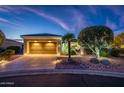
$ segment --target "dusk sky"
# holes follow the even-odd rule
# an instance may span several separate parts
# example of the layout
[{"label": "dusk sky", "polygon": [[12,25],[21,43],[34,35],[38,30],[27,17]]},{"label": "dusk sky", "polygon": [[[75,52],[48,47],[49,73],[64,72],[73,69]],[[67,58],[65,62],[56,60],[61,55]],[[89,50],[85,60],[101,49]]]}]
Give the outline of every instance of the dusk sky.
[{"label": "dusk sky", "polygon": [[63,35],[69,32],[73,33],[77,36],[79,34],[80,30],[88,26],[99,25],[104,25],[110,27],[113,31],[115,35],[120,34],[118,33],[124,32],[124,6],[37,6],[33,5],[35,6],[0,6],[0,28],[5,34],[7,38],[14,39],[19,39],[20,37],[20,35],[27,34],[47,33],[57,34],[59,35]]}]

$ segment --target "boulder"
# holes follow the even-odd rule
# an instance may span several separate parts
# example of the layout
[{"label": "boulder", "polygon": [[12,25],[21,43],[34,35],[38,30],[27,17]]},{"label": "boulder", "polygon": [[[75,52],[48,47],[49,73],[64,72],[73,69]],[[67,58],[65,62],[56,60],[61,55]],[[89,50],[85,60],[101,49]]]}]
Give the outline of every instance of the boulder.
[{"label": "boulder", "polygon": [[101,64],[106,65],[110,65],[110,61],[106,59],[102,59],[100,62]]},{"label": "boulder", "polygon": [[90,61],[91,63],[98,64],[99,62],[100,61],[96,58],[91,58]]}]

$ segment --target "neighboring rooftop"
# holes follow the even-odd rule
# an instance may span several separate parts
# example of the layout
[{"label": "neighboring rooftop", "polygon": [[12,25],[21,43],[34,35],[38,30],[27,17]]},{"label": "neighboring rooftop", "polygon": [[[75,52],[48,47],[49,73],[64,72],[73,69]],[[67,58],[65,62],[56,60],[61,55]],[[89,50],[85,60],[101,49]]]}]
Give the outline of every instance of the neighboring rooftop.
[{"label": "neighboring rooftop", "polygon": [[5,40],[1,47],[5,49],[10,46],[17,46],[22,47],[23,43],[22,42],[18,42],[14,40],[9,39],[5,39]]},{"label": "neighboring rooftop", "polygon": [[21,37],[28,36],[53,36],[58,37],[62,37],[62,35],[51,34],[47,33],[40,33],[38,34],[31,34],[21,35]]}]

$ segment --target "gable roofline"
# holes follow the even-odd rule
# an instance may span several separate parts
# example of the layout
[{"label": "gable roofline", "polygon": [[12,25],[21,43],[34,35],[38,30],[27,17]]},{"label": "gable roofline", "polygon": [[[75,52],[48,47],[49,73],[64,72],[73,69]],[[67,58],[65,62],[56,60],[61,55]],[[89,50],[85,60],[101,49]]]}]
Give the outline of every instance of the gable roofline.
[{"label": "gable roofline", "polygon": [[62,37],[62,35],[59,35],[47,33],[40,33],[38,34],[31,34],[21,35],[22,39],[24,37],[41,37],[39,36],[44,37],[50,37],[48,36],[57,37]]}]

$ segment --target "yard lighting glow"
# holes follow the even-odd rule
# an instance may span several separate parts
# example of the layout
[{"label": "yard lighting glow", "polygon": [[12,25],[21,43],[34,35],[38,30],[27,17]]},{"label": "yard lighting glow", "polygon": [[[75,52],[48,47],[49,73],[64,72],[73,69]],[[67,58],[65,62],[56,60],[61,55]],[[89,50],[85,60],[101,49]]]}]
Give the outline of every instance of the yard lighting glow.
[{"label": "yard lighting glow", "polygon": [[9,62],[5,60],[1,60],[0,63],[0,67],[4,68],[6,64],[10,63]]},{"label": "yard lighting glow", "polygon": [[56,64],[61,62],[61,60],[55,60],[51,63]]}]

